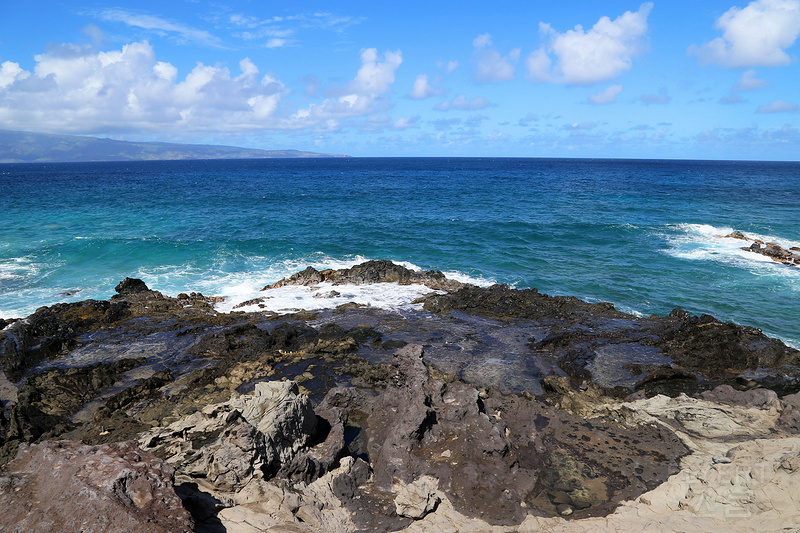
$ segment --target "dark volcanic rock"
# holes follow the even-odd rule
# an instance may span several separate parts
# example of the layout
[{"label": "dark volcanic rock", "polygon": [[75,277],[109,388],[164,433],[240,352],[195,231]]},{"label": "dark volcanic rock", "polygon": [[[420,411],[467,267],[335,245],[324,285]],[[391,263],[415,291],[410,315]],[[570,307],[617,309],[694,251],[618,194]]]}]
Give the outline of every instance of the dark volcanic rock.
[{"label": "dark volcanic rock", "polygon": [[786,346],[779,340],[767,337],[760,329],[717,321],[713,316],[703,315],[674,320],[664,319],[657,330],[658,338],[646,342],[659,347],[681,367],[711,378],[738,375],[747,370],[754,370],[758,368],[773,368],[788,364],[797,365],[800,361],[800,351]]},{"label": "dark volcanic rock", "polygon": [[142,364],[144,359],[125,359],[112,363],[92,365],[88,367],[50,370],[28,377],[18,391],[17,402],[12,405],[8,413],[9,421],[5,427],[0,423],[0,465],[13,458],[20,444],[37,442],[44,439],[51,439],[73,429],[76,425],[68,418],[87,402],[93,399],[104,389],[112,384],[125,372]]},{"label": "dark volcanic rock", "polygon": [[784,248],[777,244],[769,242],[765,243],[759,240],[755,240],[749,247],[743,247],[742,250],[748,251],[760,254],[770,258],[775,261],[788,266],[796,267],[800,266],[800,255]]},{"label": "dark volcanic rock", "polygon": [[330,282],[335,285],[348,284],[354,284],[358,285],[385,282],[396,282],[402,284],[420,283],[433,288],[451,290],[464,285],[452,280],[448,280],[441,271],[414,271],[386,260],[378,260],[363,263],[350,268],[337,270],[329,269],[318,271],[312,267],[308,267],[303,271],[265,287],[264,290],[290,285],[313,285],[324,282]]},{"label": "dark volcanic rock", "polygon": [[115,287],[115,291],[121,295],[138,294],[136,293],[146,292],[150,290],[143,280],[139,279],[127,277]]},{"label": "dark volcanic rock", "polygon": [[337,407],[346,415],[362,420],[366,443],[365,451],[374,470],[373,491],[360,497],[358,505],[368,505],[365,501],[387,493],[398,483],[410,484],[427,475],[439,480],[438,490],[445,494],[459,512],[497,524],[519,524],[532,508],[546,514],[558,514],[557,506],[547,495],[556,491],[568,492],[571,507],[581,516],[609,513],[620,500],[634,497],[656,486],[678,470],[678,459],[688,451],[676,436],[663,428],[646,426],[629,429],[598,421],[592,422],[545,405],[530,397],[479,392],[476,388],[459,381],[447,383],[433,378],[422,359],[422,348],[417,345],[408,345],[396,353],[388,386],[376,396],[357,389],[333,389],[319,408]]},{"label": "dark volcanic rock", "polygon": [[20,404],[33,406],[45,413],[60,416],[69,416],[78,410],[83,404],[92,399],[103,389],[113,384],[123,373],[144,363],[144,357],[135,359],[123,359],[114,363],[98,364],[81,368],[55,369],[43,372],[27,378],[24,385],[20,389],[18,397]]},{"label": "dark volcanic rock", "polygon": [[172,486],[173,469],[151,454],[142,451],[132,441],[89,447],[73,441],[48,442],[31,446],[23,445],[16,459],[0,471],[0,529],[11,531],[110,533],[119,533],[136,531],[158,533],[187,533],[194,530],[192,519],[183,507]]},{"label": "dark volcanic rock", "polygon": [[611,303],[588,303],[573,297],[553,297],[540,293],[535,289],[514,289],[506,285],[494,285],[487,288],[472,286],[465,286],[450,294],[435,294],[425,297],[424,308],[429,311],[440,314],[452,311],[459,311],[497,318],[537,319],[548,318],[576,318],[582,315],[592,315],[596,317],[618,318],[630,316],[616,310]]},{"label": "dark volcanic rock", "polygon": [[14,322],[10,327],[0,333],[0,360],[3,370],[11,380],[19,380],[25,370],[34,366],[41,361],[53,358],[75,347],[80,335],[100,325],[111,305],[108,301],[85,300],[87,301],[39,308],[36,312],[25,319]]},{"label": "dark volcanic rock", "polygon": [[[363,531],[393,531],[451,504],[461,513],[500,525],[517,525],[529,514],[571,514],[572,518],[607,515],[623,500],[634,499],[673,475],[687,449],[667,425],[628,418],[611,396],[692,393],[726,405],[783,410],[779,419],[783,431],[800,431],[800,400],[786,393],[797,391],[800,353],[756,330],[677,310],[664,317],[638,317],[617,311],[611,304],[596,304],[497,285],[487,288],[464,286],[450,293],[426,296],[424,313],[345,308],[279,317],[240,313],[218,314],[201,294],[170,298],[129,279],[109,302],[84,302],[43,308],[0,333],[0,355],[8,376],[23,383],[0,382],[6,393],[0,427],[6,461],[22,444],[64,435],[93,443],[135,438],[180,470],[187,499],[217,498],[202,520],[213,520],[222,507],[247,507],[234,513],[273,512],[260,497],[283,486],[283,516],[322,530],[335,530],[298,521],[337,510]],[[307,270],[291,278],[297,283],[438,282],[438,273],[423,276],[388,262],[373,262],[340,271]],[[762,388],[767,374],[790,384],[781,389],[782,402]],[[61,360],[37,367],[37,361],[58,356]]]}]

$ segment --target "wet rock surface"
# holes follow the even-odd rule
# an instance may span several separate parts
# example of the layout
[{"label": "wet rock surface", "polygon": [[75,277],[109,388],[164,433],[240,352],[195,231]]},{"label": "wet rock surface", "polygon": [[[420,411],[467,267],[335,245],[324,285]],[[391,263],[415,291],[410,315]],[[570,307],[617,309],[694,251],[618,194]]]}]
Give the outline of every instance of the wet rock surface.
[{"label": "wet rock surface", "polygon": [[334,285],[351,284],[360,285],[374,283],[394,282],[401,284],[408,284],[415,283],[422,284],[434,289],[452,290],[462,286],[462,283],[447,279],[441,271],[414,271],[390,261],[378,260],[363,263],[350,268],[337,270],[329,269],[318,271],[312,267],[270,285],[265,286],[263,290],[271,289],[289,285],[314,285],[328,281]]},{"label": "wet rock surface", "polygon": [[[423,298],[424,310],[388,311],[354,306],[288,315],[214,311],[215,298],[192,293],[173,298],[151,290],[141,280],[125,279],[108,302],[89,301],[43,308],[24,320],[10,320],[0,336],[2,370],[1,462],[64,437],[95,445],[136,439],[154,469],[176,468],[175,488],[199,531],[250,531],[283,528],[288,531],[499,531],[570,530],[571,524],[609,524],[632,509],[668,524],[678,515],[695,524],[715,524],[691,493],[682,492],[687,507],[666,512],[677,490],[676,476],[702,480],[705,465],[752,464],[753,450],[764,450],[782,473],[764,480],[762,494],[776,495],[785,483],[794,482],[792,435],[800,431],[800,353],[758,330],[676,310],[664,317],[635,317],[607,305],[498,286],[480,288],[451,282],[438,272],[418,273],[382,260],[339,271],[306,270],[279,283],[424,283],[440,291]],[[800,515],[776,499],[771,517]],[[717,491],[714,506],[731,505],[732,497]],[[745,509],[753,516],[767,508],[763,502]]]},{"label": "wet rock surface", "polygon": [[765,242],[758,239],[749,238],[739,231],[734,231],[733,233],[723,236],[723,238],[732,238],[752,243],[748,246],[740,248],[745,251],[756,253],[767,257],[777,262],[787,266],[796,267],[800,267],[800,249],[794,247],[787,249],[773,242]]}]

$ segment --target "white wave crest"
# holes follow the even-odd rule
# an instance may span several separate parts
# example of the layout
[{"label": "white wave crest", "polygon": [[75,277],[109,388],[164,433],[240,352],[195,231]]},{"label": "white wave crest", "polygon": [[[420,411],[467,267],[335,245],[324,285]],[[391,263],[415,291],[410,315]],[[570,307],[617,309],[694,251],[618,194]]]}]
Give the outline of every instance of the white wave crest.
[{"label": "white wave crest", "polygon": [[[250,312],[257,311],[269,311],[281,314],[307,310],[317,310],[331,308],[350,303],[383,309],[418,309],[422,307],[412,302],[434,290],[420,284],[402,285],[395,283],[381,283],[358,285],[335,285],[326,282],[311,286],[286,286],[248,294],[243,292],[227,297],[225,302],[215,305],[216,311],[228,313],[234,310]],[[247,306],[237,307],[240,302],[257,300]]]},{"label": "white wave crest", "polygon": [[[712,261],[749,269],[770,267],[771,273],[780,272],[786,275],[800,277],[800,269],[784,266],[763,255],[741,249],[748,247],[750,241],[725,237],[735,231],[732,227],[720,227],[704,224],[679,224],[669,228],[671,233],[666,237],[670,247],[664,251],[671,256],[683,259],[694,260]],[[749,239],[756,239],[766,242],[773,242],[785,248],[800,246],[800,242],[772,235],[747,232],[743,234]]]},{"label": "white wave crest", "polygon": [[[289,286],[263,291],[264,287],[301,271],[310,266],[318,270],[333,269],[345,269],[371,260],[360,255],[343,258],[335,258],[322,253],[316,253],[304,258],[293,258],[277,261],[266,258],[249,258],[246,270],[226,271],[227,266],[223,262],[217,269],[204,271],[202,269],[182,266],[164,266],[141,270],[136,274],[152,288],[172,295],[182,292],[200,292],[209,296],[223,297],[225,301],[214,306],[218,312],[245,311],[268,311],[283,313],[331,308],[347,303],[352,303],[384,309],[402,309],[418,307],[411,302],[433,290],[420,284],[404,285],[393,283],[330,286],[324,283],[311,287]],[[473,276],[452,270],[443,272],[448,279],[480,286],[490,286],[494,280]],[[413,271],[422,271],[422,267],[407,261],[391,261]],[[258,299],[257,303],[234,309],[240,303]]]}]

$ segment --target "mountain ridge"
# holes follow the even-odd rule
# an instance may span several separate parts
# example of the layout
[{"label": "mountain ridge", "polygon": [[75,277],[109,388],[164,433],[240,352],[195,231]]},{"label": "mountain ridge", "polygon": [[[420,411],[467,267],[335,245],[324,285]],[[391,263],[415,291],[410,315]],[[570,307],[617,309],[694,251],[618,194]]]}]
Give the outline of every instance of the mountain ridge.
[{"label": "mountain ridge", "polygon": [[294,150],[269,150],[245,148],[223,145],[215,145],[151,142],[136,142],[84,136],[40,133],[0,129],[0,163],[124,161],[162,160],[238,159],[307,158],[350,157],[346,155],[322,153]]}]

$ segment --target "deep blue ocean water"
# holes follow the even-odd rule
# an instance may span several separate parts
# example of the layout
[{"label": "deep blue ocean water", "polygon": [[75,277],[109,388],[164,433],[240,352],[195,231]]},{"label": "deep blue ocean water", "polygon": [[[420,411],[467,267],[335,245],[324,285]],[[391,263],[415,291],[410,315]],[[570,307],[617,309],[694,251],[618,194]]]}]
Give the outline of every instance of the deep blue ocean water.
[{"label": "deep blue ocean water", "polygon": [[501,282],[554,295],[572,295],[591,301],[609,301],[627,312],[665,314],[677,307],[756,327],[800,347],[800,269],[780,265],[756,254],[741,251],[742,242],[718,237],[734,230],[788,247],[800,245],[800,163],[519,159],[344,158],[333,159],[34,164],[0,164],[0,317],[19,317],[56,302],[110,297],[117,282],[127,276],[143,278],[150,287],[172,295],[192,291],[238,297],[308,266],[345,267],[367,259],[389,259],[482,283]]}]

